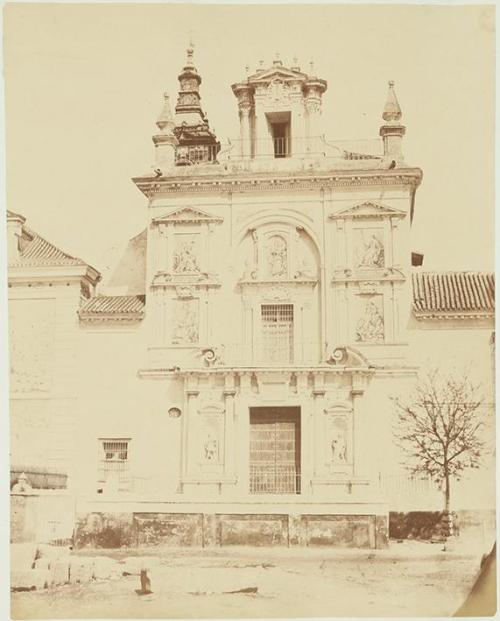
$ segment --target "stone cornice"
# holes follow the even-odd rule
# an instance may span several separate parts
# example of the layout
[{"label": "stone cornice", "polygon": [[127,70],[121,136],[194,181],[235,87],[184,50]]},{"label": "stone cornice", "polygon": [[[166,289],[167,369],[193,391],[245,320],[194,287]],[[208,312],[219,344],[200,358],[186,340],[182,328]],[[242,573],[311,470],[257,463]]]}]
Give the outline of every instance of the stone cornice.
[{"label": "stone cornice", "polygon": [[[252,374],[294,374],[301,373],[341,375],[346,374],[353,374],[359,377],[382,376],[413,376],[419,368],[404,365],[396,366],[390,366],[374,365],[369,367],[349,366],[333,366],[326,363],[322,365],[300,366],[257,366],[253,367],[237,366],[224,366],[191,368],[155,367],[138,369],[138,376],[142,378],[183,377],[214,375],[225,375],[232,372],[237,375]],[[311,389],[311,393],[318,393],[329,392],[325,387],[320,389]]]},{"label": "stone cornice", "polygon": [[182,289],[197,289],[205,287],[221,287],[221,282],[216,274],[201,273],[185,275],[179,274],[173,274],[169,272],[158,272],[153,278],[151,285],[153,287],[170,287]]},{"label": "stone cornice", "polygon": [[22,263],[13,263],[8,266],[8,281],[9,285],[20,285],[30,283],[42,283],[72,281],[79,281],[84,280],[90,284],[94,285],[101,279],[101,275],[93,268],[87,265],[76,265],[72,266],[64,265],[26,265]]},{"label": "stone cornice", "polygon": [[404,282],[406,278],[403,272],[399,269],[395,267],[373,268],[369,270],[356,268],[349,268],[336,269],[331,280],[332,283],[343,283],[347,282],[360,283],[366,283],[367,286],[373,283],[377,283],[386,281],[395,282]]},{"label": "stone cornice", "polygon": [[282,286],[280,287],[314,286],[318,283],[318,279],[314,278],[299,278],[295,279],[285,279],[281,280],[275,279],[240,279],[237,284],[240,287],[254,286],[255,287],[271,287]]},{"label": "stone cornice", "polygon": [[424,312],[413,310],[413,314],[416,319],[420,321],[423,320],[434,320],[438,321],[455,320],[473,320],[494,319],[496,313],[492,312],[456,312],[452,311],[430,312]]},{"label": "stone cornice", "polygon": [[117,314],[109,313],[110,314],[102,313],[87,313],[80,311],[78,313],[81,323],[116,323],[125,324],[136,323],[142,321],[144,317],[144,313]]},{"label": "stone cornice", "polygon": [[315,190],[323,188],[340,188],[376,186],[392,187],[397,186],[408,186],[414,190],[420,184],[422,177],[422,171],[418,168],[402,168],[394,170],[357,170],[315,173],[311,172],[305,173],[301,172],[284,174],[270,173],[264,174],[260,173],[252,174],[243,171],[241,174],[227,173],[222,169],[218,174],[195,174],[187,176],[155,177],[150,176],[138,177],[132,179],[139,189],[149,198],[162,194],[181,193],[214,192],[252,191]]}]

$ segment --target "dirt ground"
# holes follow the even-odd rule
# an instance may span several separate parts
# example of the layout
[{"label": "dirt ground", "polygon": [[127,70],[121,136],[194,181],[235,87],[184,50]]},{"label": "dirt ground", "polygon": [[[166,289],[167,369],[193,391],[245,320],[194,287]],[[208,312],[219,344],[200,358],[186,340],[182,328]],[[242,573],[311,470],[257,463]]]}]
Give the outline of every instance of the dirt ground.
[{"label": "dirt ground", "polygon": [[[458,549],[443,551],[440,544],[410,542],[398,543],[392,542],[389,549],[371,551],[327,549],[230,548],[211,550],[156,550],[157,565],[150,571],[152,595],[137,595],[141,583],[137,575],[79,585],[68,585],[43,591],[12,593],[12,618],[50,618],[54,619],[95,618],[222,618],[382,616],[386,617],[427,616],[450,616],[457,610],[470,590],[478,573],[481,554],[478,550]],[[107,554],[116,558],[139,555],[140,551],[120,551]],[[257,587],[256,594],[227,593],[249,587]],[[143,555],[153,556],[149,548]]]}]

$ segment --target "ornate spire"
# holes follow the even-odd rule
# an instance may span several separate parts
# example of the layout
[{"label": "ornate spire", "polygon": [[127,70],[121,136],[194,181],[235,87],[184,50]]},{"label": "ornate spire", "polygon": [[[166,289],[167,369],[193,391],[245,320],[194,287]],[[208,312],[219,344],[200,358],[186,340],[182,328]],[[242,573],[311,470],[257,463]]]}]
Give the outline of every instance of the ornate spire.
[{"label": "ornate spire", "polygon": [[163,107],[157,120],[156,124],[160,131],[152,137],[155,147],[155,164],[158,168],[154,171],[163,169],[173,165],[175,158],[175,149],[177,144],[177,140],[174,134],[174,129],[175,125],[170,106],[169,95],[165,92],[163,96],[164,100]]},{"label": "ornate spire", "polygon": [[402,143],[402,139],[405,134],[406,129],[401,123],[402,112],[394,90],[394,81],[389,81],[389,88],[386,102],[382,116],[385,122],[380,128],[379,134],[383,138],[384,152],[384,156],[390,159],[390,166],[393,167],[403,162]]},{"label": "ornate spire", "polygon": [[175,110],[177,115],[185,114],[190,115],[191,119],[185,121],[189,124],[194,124],[193,115],[197,116],[196,122],[202,123],[206,120],[201,107],[199,89],[202,80],[198,73],[193,60],[194,49],[191,43],[187,49],[187,58],[186,63],[178,77],[180,86]]},{"label": "ornate spire", "polygon": [[157,127],[164,133],[171,133],[175,125],[172,114],[170,106],[170,101],[168,93],[164,92],[164,104],[156,123]]},{"label": "ornate spire", "polygon": [[187,165],[195,162],[216,161],[216,156],[220,148],[214,133],[210,130],[208,120],[202,109],[199,88],[202,80],[194,64],[193,56],[195,52],[191,41],[187,50],[187,58],[186,63],[178,77],[180,84],[175,112],[175,124],[173,131],[178,143],[176,151],[176,164]]},{"label": "ornate spire", "polygon": [[402,114],[400,106],[394,90],[394,81],[388,81],[389,88],[385,105],[382,117],[386,122],[398,122],[401,120]]}]

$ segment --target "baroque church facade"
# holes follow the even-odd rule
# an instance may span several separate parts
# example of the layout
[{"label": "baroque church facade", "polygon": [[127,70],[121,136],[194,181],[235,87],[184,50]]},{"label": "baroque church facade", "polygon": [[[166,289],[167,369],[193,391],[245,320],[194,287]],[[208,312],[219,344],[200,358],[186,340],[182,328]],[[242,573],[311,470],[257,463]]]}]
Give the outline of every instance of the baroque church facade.
[{"label": "baroque church facade", "polygon": [[381,482],[399,460],[391,435],[391,396],[409,389],[426,357],[458,356],[467,345],[492,392],[491,343],[494,321],[494,284],[492,274],[423,272],[421,255],[412,252],[410,232],[423,171],[406,163],[403,152],[405,129],[393,82],[389,83],[378,140],[351,150],[323,138],[321,107],[328,83],[278,60],[231,86],[241,125],[239,138],[224,146],[211,130],[200,99],[201,79],[189,48],[174,113],[166,94],[154,137],[155,171],[132,179],[147,203],[147,227],[131,241],[111,280],[125,292],[121,295],[108,294],[97,270],[57,248],[27,227],[24,216],[8,211],[12,462],[18,472],[34,466],[65,474],[75,505],[76,545],[104,545],[103,532],[119,545],[225,545],[245,543],[293,545],[327,544],[379,548],[387,545],[390,495]]}]

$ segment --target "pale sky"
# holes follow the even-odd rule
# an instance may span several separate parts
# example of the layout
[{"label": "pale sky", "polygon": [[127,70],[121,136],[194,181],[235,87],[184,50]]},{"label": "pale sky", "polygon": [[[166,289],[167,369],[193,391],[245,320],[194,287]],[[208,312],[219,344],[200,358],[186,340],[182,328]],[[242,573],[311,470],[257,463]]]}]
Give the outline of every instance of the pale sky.
[{"label": "pale sky", "polygon": [[165,90],[175,104],[179,73],[185,59],[185,50],[191,31],[195,45],[195,63],[202,78],[202,104],[220,140],[238,136],[237,104],[229,86],[245,77],[245,64],[253,71],[261,58],[268,67],[278,51],[285,66],[296,56],[305,71],[313,58],[315,73],[329,82],[323,105],[324,130],[329,140],[377,138],[389,79],[394,80],[407,131],[402,145],[408,164],[422,167],[425,179],[417,192],[412,247],[425,253],[424,269],[494,269],[494,15],[492,7],[371,5],[268,6],[104,5],[45,5],[11,4],[4,7],[7,195],[8,208],[27,217],[28,225],[57,245],[103,271],[113,255],[106,252],[109,247],[121,247],[145,226],[147,201],[129,179],[150,171],[154,156],[152,137]]}]

